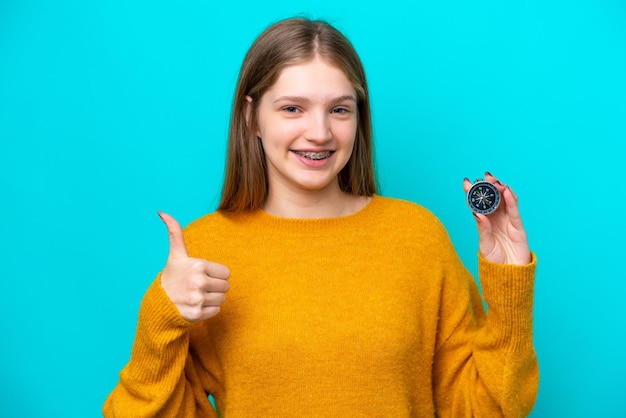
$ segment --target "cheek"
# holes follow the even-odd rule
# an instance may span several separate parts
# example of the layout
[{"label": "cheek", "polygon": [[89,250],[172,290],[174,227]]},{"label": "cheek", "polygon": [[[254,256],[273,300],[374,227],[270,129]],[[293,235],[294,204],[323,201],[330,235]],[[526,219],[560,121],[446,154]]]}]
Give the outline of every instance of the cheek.
[{"label": "cheek", "polygon": [[340,125],[336,131],[335,130],[336,139],[342,142],[346,146],[352,147],[355,143],[357,128],[356,123],[348,123]]},{"label": "cheek", "polygon": [[266,119],[265,123],[259,127],[259,136],[263,139],[264,145],[271,146],[285,146],[297,139],[302,134],[303,130],[302,123],[296,120],[291,121],[280,118],[272,119]]}]

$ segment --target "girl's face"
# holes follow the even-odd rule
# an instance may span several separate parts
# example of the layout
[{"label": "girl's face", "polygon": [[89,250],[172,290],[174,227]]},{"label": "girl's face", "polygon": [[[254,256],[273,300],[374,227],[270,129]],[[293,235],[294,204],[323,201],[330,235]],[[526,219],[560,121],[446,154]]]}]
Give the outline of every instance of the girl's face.
[{"label": "girl's face", "polygon": [[342,70],[323,61],[317,57],[311,61],[287,67],[282,70],[273,86],[262,95],[258,109],[258,128],[257,135],[261,140],[265,152],[269,181],[269,193],[282,192],[322,191],[331,188],[339,189],[338,174],[350,158],[354,145],[357,126],[357,98],[355,90]]}]

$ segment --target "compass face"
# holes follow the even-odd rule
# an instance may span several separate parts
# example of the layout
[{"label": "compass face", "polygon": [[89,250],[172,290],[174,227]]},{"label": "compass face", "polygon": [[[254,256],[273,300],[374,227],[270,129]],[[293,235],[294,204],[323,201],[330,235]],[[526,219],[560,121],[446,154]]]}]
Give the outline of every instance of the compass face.
[{"label": "compass face", "polygon": [[474,184],[467,193],[467,201],[469,206],[474,212],[486,215],[496,210],[500,202],[500,194],[494,185],[488,182],[482,181]]}]

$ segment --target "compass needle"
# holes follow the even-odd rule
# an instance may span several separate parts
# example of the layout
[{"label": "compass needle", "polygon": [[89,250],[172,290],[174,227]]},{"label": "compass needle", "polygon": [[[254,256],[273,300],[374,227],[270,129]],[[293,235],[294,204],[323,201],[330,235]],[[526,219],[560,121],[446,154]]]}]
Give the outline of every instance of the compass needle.
[{"label": "compass needle", "polygon": [[476,213],[484,214],[486,215],[496,210],[500,202],[500,192],[496,189],[494,185],[481,179],[478,179],[467,192],[467,202],[470,209]]}]

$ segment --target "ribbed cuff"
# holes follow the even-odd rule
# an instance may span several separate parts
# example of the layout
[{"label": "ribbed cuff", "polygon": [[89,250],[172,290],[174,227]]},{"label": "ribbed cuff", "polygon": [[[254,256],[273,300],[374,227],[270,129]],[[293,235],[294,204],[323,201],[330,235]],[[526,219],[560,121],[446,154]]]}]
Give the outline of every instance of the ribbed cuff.
[{"label": "ribbed cuff", "polygon": [[534,287],[534,282],[536,267],[536,259],[535,254],[531,252],[531,263],[522,266],[499,264],[488,261],[479,254],[478,270],[483,292],[483,297],[488,307],[488,321],[492,323],[491,329],[497,330],[499,344],[508,345],[513,349],[524,347],[532,343],[532,334]]},{"label": "ribbed cuff", "polygon": [[[172,371],[177,367],[183,368],[188,348],[188,330],[190,323],[181,316],[175,305],[171,302],[160,283],[160,274],[145,293],[140,308],[136,334],[130,361],[123,372],[127,379],[137,385],[154,386],[155,382],[176,378],[181,375],[179,371]],[[142,386],[143,391],[149,392],[151,389]],[[172,372],[174,377],[168,377]]]},{"label": "ribbed cuff", "polygon": [[161,285],[161,275],[160,272],[146,292],[142,301],[139,313],[139,323],[150,336],[154,336],[177,329],[180,330],[185,330],[192,324],[182,317],[176,307],[171,301],[165,292]]}]

